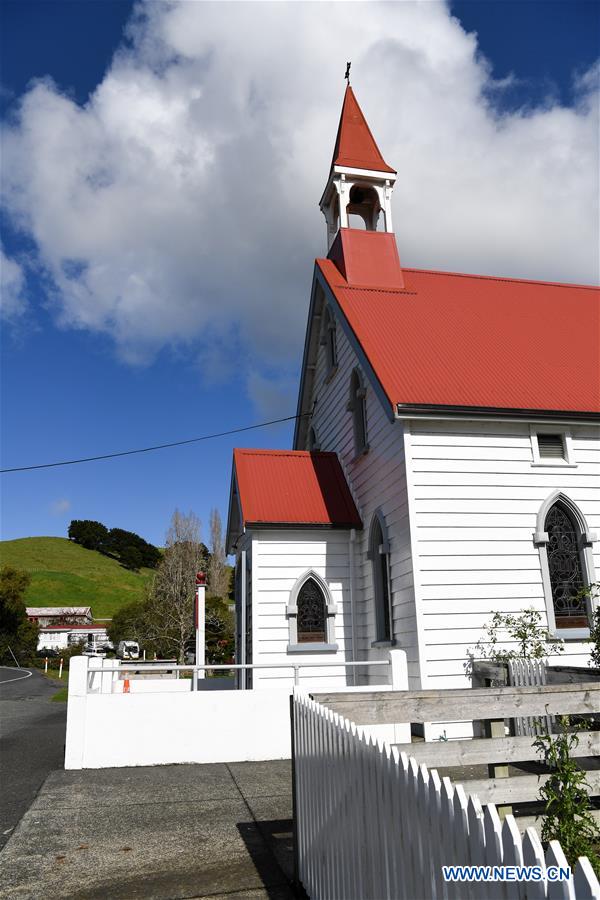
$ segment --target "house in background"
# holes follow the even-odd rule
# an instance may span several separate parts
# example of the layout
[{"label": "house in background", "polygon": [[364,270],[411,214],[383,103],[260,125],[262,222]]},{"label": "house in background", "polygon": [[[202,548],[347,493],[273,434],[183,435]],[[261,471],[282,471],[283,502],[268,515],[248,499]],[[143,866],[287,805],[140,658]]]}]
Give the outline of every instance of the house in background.
[{"label": "house in background", "polygon": [[40,625],[38,636],[38,651],[49,650],[60,651],[79,644],[87,643],[101,646],[109,640],[106,625],[90,624],[62,624]]},{"label": "house in background", "polygon": [[[327,257],[315,262],[293,448],[289,451],[235,450],[227,538],[228,552],[236,555],[238,662],[286,664],[309,661],[321,665],[302,674],[302,685],[353,684],[354,672],[330,663],[382,659],[388,647],[402,647],[407,654],[411,688],[463,687],[467,657],[495,611],[518,613],[532,607],[540,611],[551,635],[565,639],[564,662],[585,663],[593,603],[579,592],[595,582],[600,566],[600,292],[592,287],[402,268],[392,227],[391,196],[397,174],[383,159],[350,86],[346,90],[330,172],[320,204],[327,223]],[[246,687],[292,683],[290,667],[254,671]],[[359,680],[377,684],[382,671],[374,668]]]},{"label": "house in background", "polygon": [[92,611],[90,606],[83,607],[65,606],[63,607],[27,607],[26,612],[29,619],[35,622],[40,626],[63,624],[67,623],[84,625],[93,623]]}]

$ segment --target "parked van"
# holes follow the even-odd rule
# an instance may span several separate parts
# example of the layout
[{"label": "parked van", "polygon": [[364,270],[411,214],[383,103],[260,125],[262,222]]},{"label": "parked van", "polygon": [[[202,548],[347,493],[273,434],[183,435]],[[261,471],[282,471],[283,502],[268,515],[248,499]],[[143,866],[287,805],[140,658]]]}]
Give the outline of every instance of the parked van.
[{"label": "parked van", "polygon": [[123,640],[119,642],[117,650],[117,656],[122,659],[139,659],[140,654],[139,645],[136,641],[127,640]]}]

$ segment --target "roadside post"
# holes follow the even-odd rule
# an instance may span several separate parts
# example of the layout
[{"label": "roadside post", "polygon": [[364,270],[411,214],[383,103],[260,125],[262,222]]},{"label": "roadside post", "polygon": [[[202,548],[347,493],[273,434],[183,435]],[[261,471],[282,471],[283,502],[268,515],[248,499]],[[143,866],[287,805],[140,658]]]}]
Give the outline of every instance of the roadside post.
[{"label": "roadside post", "polygon": [[47,673],[48,669],[48,657],[45,657],[45,665],[44,672]]},{"label": "roadside post", "polygon": [[[206,575],[202,572],[198,572],[196,576],[195,622],[196,651],[195,656],[195,666],[204,665],[205,661],[205,605]],[[197,678],[205,678],[205,669],[197,670],[194,673],[194,680],[193,689],[198,690]]]},{"label": "roadside post", "polygon": [[63,664],[63,660],[64,659],[60,658],[59,665],[59,679],[62,679]]}]

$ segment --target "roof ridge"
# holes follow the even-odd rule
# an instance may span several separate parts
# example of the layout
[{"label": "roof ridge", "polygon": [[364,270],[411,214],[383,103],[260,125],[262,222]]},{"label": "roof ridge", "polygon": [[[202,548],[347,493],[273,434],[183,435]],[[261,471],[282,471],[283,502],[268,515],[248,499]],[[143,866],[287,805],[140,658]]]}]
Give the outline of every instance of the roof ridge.
[{"label": "roof ridge", "polygon": [[506,276],[499,276],[460,272],[453,272],[441,270],[403,267],[403,272],[409,272],[470,278],[522,284],[535,284],[573,289],[594,290],[600,289],[600,285],[570,283],[566,282],[547,281],[538,279],[529,279]]},{"label": "roof ridge", "polygon": [[338,455],[333,451],[302,450],[284,449],[258,448],[245,448],[235,447],[234,452],[240,453],[262,455],[272,455],[303,456],[307,457],[312,456],[325,456],[329,457]]}]

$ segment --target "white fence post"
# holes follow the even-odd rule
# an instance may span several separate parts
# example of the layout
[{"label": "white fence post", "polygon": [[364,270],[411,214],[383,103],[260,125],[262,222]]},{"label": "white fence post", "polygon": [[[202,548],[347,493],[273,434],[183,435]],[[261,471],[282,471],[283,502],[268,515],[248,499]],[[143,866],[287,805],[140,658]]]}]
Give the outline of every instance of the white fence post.
[{"label": "white fence post", "polygon": [[[401,649],[390,649],[389,654],[391,673],[391,686],[393,691],[407,691],[409,686],[407,662],[407,656],[405,651]],[[409,743],[411,740],[411,728],[410,723],[393,724],[393,742],[402,743]]]},{"label": "white fence post", "polygon": [[68,694],[67,717],[65,749],[65,769],[81,769],[83,765],[86,723],[86,713],[89,665],[89,658],[85,656],[73,656],[70,661],[68,684]]}]

